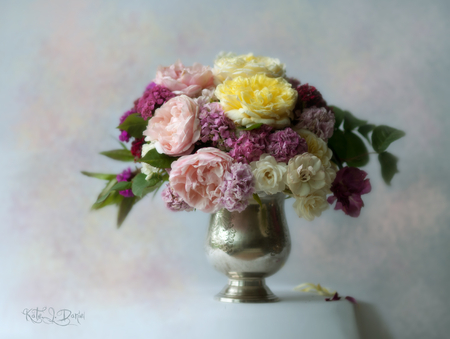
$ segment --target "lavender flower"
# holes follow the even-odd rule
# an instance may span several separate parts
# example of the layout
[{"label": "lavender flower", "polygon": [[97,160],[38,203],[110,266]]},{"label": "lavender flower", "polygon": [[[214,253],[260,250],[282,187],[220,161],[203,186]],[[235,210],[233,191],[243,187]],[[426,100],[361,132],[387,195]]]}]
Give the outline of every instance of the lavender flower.
[{"label": "lavender flower", "polygon": [[172,211],[191,211],[194,209],[186,203],[177,193],[173,191],[169,184],[167,184],[167,187],[163,190],[161,195],[163,200],[166,204],[167,207]]},{"label": "lavender flower", "polygon": [[322,139],[326,141],[333,135],[335,120],[334,114],[331,110],[327,110],[324,106],[319,108],[314,106],[303,110],[299,117],[299,122],[295,128],[298,129],[306,129],[312,132]]},{"label": "lavender flower", "polygon": [[207,103],[201,106],[199,115],[201,128],[201,133],[200,140],[205,143],[212,140],[212,145],[226,151],[227,145],[232,145],[236,138],[234,133],[235,127],[234,123],[230,119],[226,117],[220,103],[212,102],[214,103]]},{"label": "lavender flower", "polygon": [[[130,138],[130,136],[127,131],[123,130],[121,130],[121,133],[119,137],[119,140],[123,142],[128,142]],[[120,118],[120,124],[121,124],[125,121],[128,116],[136,112],[132,109],[124,113]]]},{"label": "lavender flower", "polygon": [[148,119],[152,117],[154,111],[170,99],[176,96],[166,87],[152,83],[147,86],[143,96],[135,101],[135,107],[136,112],[140,114],[143,119]]},{"label": "lavender flower", "polygon": [[308,147],[305,139],[299,136],[293,129],[288,127],[283,130],[277,131],[274,133],[269,135],[269,142],[267,146],[267,153],[271,155],[275,158],[277,162],[283,162],[287,164],[291,158],[295,156],[303,153],[308,151]]},{"label": "lavender flower", "polygon": [[[133,173],[131,172],[131,168],[127,168],[129,169],[126,169],[121,173],[116,176],[117,181],[120,182],[127,181],[131,181],[132,177],[133,177]],[[131,188],[130,189],[119,191],[119,195],[120,194],[125,197],[133,197],[134,195]]]},{"label": "lavender flower", "polygon": [[234,163],[230,168],[230,172],[225,173],[224,180],[220,187],[222,194],[219,202],[228,210],[242,212],[247,207],[249,199],[255,190],[254,185],[254,180],[250,166],[242,163]]},{"label": "lavender flower", "polygon": [[253,161],[258,161],[260,156],[264,153],[266,153],[266,150],[268,141],[268,137],[272,129],[269,125],[264,125],[258,129],[247,131],[242,132],[240,136],[232,146],[232,148],[229,153],[237,162],[247,163],[247,164]]}]

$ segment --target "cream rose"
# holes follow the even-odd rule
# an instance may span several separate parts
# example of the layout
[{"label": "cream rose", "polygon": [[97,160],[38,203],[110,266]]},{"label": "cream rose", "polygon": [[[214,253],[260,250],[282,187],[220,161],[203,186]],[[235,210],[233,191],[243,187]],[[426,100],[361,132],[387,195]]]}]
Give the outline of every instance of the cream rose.
[{"label": "cream rose", "polygon": [[279,59],[269,58],[271,57],[255,56],[252,53],[238,56],[233,53],[228,53],[226,54],[222,53],[215,60],[213,71],[216,85],[223,82],[228,78],[232,79],[239,76],[244,77],[250,77],[256,74],[264,74],[269,77],[273,78],[284,77],[285,75],[285,64],[280,63]]},{"label": "cream rose", "polygon": [[263,74],[258,74],[249,78],[239,77],[233,79],[229,79],[216,87],[215,94],[223,108],[226,114],[235,124],[247,127],[257,123],[265,124],[277,128],[282,128],[290,125],[298,94],[286,80],[282,78],[270,78]]},{"label": "cream rose", "polygon": [[286,163],[278,163],[275,158],[267,154],[262,154],[259,161],[255,161],[250,163],[253,175],[255,179],[255,190],[258,192],[263,192],[269,195],[278,193],[285,189]]},{"label": "cream rose", "polygon": [[303,197],[308,195],[315,191],[331,185],[329,178],[319,158],[309,153],[304,153],[294,157],[289,160],[287,171],[287,184],[295,197]]},{"label": "cream rose", "polygon": [[329,208],[329,204],[326,199],[326,190],[318,190],[306,196],[302,197],[297,197],[293,205],[294,209],[298,216],[306,220],[310,221],[314,220],[315,217],[319,217],[323,211]]}]

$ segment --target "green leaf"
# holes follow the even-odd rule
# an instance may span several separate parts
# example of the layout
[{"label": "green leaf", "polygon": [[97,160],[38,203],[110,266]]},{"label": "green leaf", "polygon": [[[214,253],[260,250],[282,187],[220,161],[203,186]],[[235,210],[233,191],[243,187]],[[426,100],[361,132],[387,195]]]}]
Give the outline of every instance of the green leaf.
[{"label": "green leaf", "polygon": [[340,159],[346,162],[348,166],[355,167],[361,167],[365,165],[369,162],[369,156],[368,151],[362,139],[352,132],[350,131],[345,131],[344,135],[346,142],[346,155],[345,159]]},{"label": "green leaf", "polygon": [[87,176],[89,177],[93,177],[98,179],[107,180],[109,180],[107,181],[114,179],[118,175],[114,174],[94,173],[92,172],[81,171],[82,174]]},{"label": "green leaf", "polygon": [[166,168],[170,168],[172,163],[178,159],[178,157],[171,157],[164,154],[162,154],[158,153],[156,149],[151,149],[153,150],[148,151],[146,155],[138,161],[146,163],[154,167],[159,168],[165,169]]},{"label": "green leaf", "polygon": [[381,173],[383,178],[387,185],[390,185],[393,177],[396,173],[399,173],[397,166],[398,158],[392,154],[388,152],[383,152],[378,155],[378,159],[380,163],[381,167]]},{"label": "green leaf", "polygon": [[372,136],[372,145],[375,151],[379,153],[384,152],[392,142],[399,139],[404,136],[405,136],[405,132],[385,125],[381,125],[376,127],[373,131]]},{"label": "green leaf", "polygon": [[110,180],[102,191],[99,195],[97,201],[96,200],[95,204],[98,204],[102,202],[107,198],[110,193],[112,188],[117,182],[116,178]]},{"label": "green leaf", "polygon": [[117,227],[119,228],[122,224],[131,210],[135,202],[136,198],[137,197],[125,197],[121,202],[119,206],[117,222]]},{"label": "green leaf", "polygon": [[145,120],[136,113],[129,115],[124,122],[117,127],[118,129],[127,131],[130,136],[137,138],[142,138],[143,134],[143,133],[146,129],[149,122]]},{"label": "green leaf", "polygon": [[123,142],[119,141],[120,144],[124,150],[128,150],[127,146],[123,143]]},{"label": "green leaf", "polygon": [[257,196],[259,195],[255,193],[253,194],[253,198],[260,206],[261,208],[262,206],[262,202],[259,196]]},{"label": "green leaf", "polygon": [[371,143],[371,141],[368,135],[376,126],[377,125],[369,124],[365,124],[367,125],[363,125],[358,128],[358,132],[366,138],[369,143]]},{"label": "green leaf", "polygon": [[121,181],[114,185],[111,189],[112,192],[114,190],[119,191],[126,190],[132,187],[132,183],[127,181]]},{"label": "green leaf", "polygon": [[334,156],[338,162],[342,163],[344,158],[345,159],[346,158],[347,148],[347,141],[342,130],[338,129],[336,130],[335,130],[332,136],[328,141],[328,145],[331,150],[333,151]]},{"label": "green leaf", "polygon": [[341,109],[335,106],[328,106],[331,107],[334,113],[335,117],[335,123],[334,128],[337,129],[338,129],[344,119],[345,115],[345,112]]},{"label": "green leaf", "polygon": [[133,194],[139,197],[143,197],[145,192],[145,195],[153,190],[146,190],[147,188],[152,187],[156,185],[161,181],[161,177],[158,173],[154,173],[149,180],[146,180],[146,174],[142,173],[139,174],[133,178],[132,184],[132,188]]},{"label": "green leaf", "polygon": [[132,151],[121,149],[117,149],[119,150],[112,150],[99,153],[115,160],[127,162],[132,161],[134,161],[134,157],[131,152]]},{"label": "green leaf", "polygon": [[122,200],[124,197],[121,195],[120,195],[118,191],[112,191],[105,200],[99,203],[94,203],[92,207],[93,210],[97,210],[109,205],[115,204],[119,204]]},{"label": "green leaf", "polygon": [[361,120],[352,115],[350,112],[346,111],[345,110],[344,125],[344,129],[348,131],[350,131],[356,128],[357,127],[362,126],[367,124],[367,120]]},{"label": "green leaf", "polygon": [[239,128],[239,129],[244,131],[248,131],[260,128],[263,124],[261,123],[257,123],[255,124],[254,124],[248,127],[244,128]]}]

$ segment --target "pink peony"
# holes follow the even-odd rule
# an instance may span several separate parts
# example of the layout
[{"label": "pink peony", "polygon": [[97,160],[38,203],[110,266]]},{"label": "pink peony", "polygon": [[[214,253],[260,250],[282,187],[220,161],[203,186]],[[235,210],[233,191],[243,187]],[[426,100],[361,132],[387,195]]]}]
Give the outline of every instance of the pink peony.
[{"label": "pink peony", "polygon": [[172,169],[168,180],[173,191],[177,194],[190,206],[207,213],[213,213],[217,211],[222,207],[220,203],[221,195],[220,187],[224,179],[225,174],[229,172],[233,159],[226,153],[215,148],[209,147],[198,150],[195,154],[184,156],[172,163]]},{"label": "pink peony", "polygon": [[308,108],[304,109],[302,113],[299,116],[299,122],[294,129],[306,129],[316,134],[320,138],[326,141],[333,135],[335,120],[334,113],[330,110],[328,110],[324,107],[316,107],[315,106]]},{"label": "pink peony", "polygon": [[214,86],[214,79],[212,71],[210,67],[195,63],[190,67],[184,67],[179,59],[176,63],[168,67],[159,66],[156,74],[156,78],[152,81],[158,84],[164,86],[177,95],[183,94],[191,97],[195,97],[201,94],[202,89]]},{"label": "pink peony", "polygon": [[148,126],[143,134],[156,141],[156,148],[159,153],[163,153],[172,156],[178,156],[190,154],[194,148],[194,144],[200,138],[201,128],[198,116],[198,106],[192,99],[185,95],[181,95],[173,98],[168,101],[161,107],[155,111],[154,117],[149,120]]},{"label": "pink peony", "polygon": [[361,198],[361,194],[368,194],[371,190],[371,185],[369,179],[364,179],[367,175],[366,172],[355,167],[344,167],[338,171],[335,179],[330,189],[335,196],[331,196],[327,199],[330,204],[337,200],[335,207],[335,210],[343,209],[344,213],[353,217],[357,217],[360,215],[360,211],[364,204]]}]

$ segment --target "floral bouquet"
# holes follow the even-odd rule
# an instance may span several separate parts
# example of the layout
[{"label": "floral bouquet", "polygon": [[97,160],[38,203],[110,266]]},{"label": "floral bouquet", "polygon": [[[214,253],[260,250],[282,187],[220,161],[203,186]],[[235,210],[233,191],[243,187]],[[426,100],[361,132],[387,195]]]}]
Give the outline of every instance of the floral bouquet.
[{"label": "floral bouquet", "polygon": [[[366,172],[358,168],[368,164],[369,155],[364,138],[378,154],[383,179],[388,185],[397,171],[397,157],[385,151],[392,142],[404,136],[404,132],[384,125],[376,126],[356,117],[349,112],[329,105],[315,87],[286,76],[285,66],[278,59],[249,55],[222,54],[216,58],[213,68],[196,63],[188,68],[179,61],[168,67],[159,66],[155,78],[146,88],[142,96],[135,101],[133,107],[122,115],[118,128],[120,132],[119,140],[122,148],[100,153],[115,160],[134,162],[142,167],[128,168],[118,174],[81,172],[85,175],[109,181],[92,207],[96,209],[113,204],[119,205],[118,223],[119,227],[135,203],[152,191],[154,195],[164,185],[161,195],[168,208],[173,211],[191,211],[195,209],[211,213],[223,208],[241,213],[251,201],[261,203],[260,196],[281,193],[294,198],[294,208],[299,217],[312,220],[335,202],[335,209],[357,218],[364,204],[360,196],[370,192],[371,185]],[[125,145],[131,141],[131,148]]]}]

